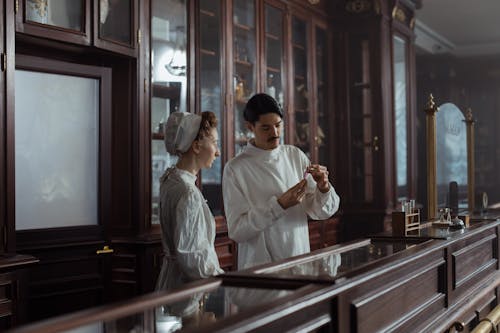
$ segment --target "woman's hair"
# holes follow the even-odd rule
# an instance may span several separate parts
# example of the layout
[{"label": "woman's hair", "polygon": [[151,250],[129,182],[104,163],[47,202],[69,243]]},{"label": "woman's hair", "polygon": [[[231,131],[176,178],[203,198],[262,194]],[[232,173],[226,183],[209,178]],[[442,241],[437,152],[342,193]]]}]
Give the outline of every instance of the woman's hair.
[{"label": "woman's hair", "polygon": [[201,140],[206,137],[210,135],[210,133],[211,129],[216,128],[217,124],[217,119],[214,113],[210,111],[205,111],[201,113],[201,117],[202,117],[199,130],[195,140]]},{"label": "woman's hair", "polygon": [[281,107],[277,101],[272,97],[264,93],[259,93],[251,97],[248,101],[245,107],[243,114],[245,120],[253,124],[259,120],[260,115],[270,113],[274,113],[283,118],[283,112]]}]

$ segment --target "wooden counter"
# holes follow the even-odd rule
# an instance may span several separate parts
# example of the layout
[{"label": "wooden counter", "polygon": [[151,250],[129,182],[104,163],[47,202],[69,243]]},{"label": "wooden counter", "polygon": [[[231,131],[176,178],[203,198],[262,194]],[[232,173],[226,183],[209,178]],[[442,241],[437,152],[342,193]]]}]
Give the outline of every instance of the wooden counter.
[{"label": "wooden counter", "polygon": [[[189,328],[184,326],[181,332],[254,332],[287,331],[356,332],[445,332],[456,322],[463,322],[466,333],[497,304],[500,275],[498,258],[500,221],[488,221],[438,239],[418,238],[404,239],[365,239],[314,251],[308,254],[238,272],[230,272],[217,279],[197,282],[174,292],[146,295],[124,303],[86,311],[22,328],[18,332],[53,332],[54,327],[75,328],[88,324],[103,325],[108,329],[123,324],[152,330],[162,319],[155,308],[159,305],[213,294],[213,301],[208,297],[203,309],[217,313],[216,319]],[[266,291],[251,291],[252,287]],[[223,292],[218,291],[220,287],[225,288]],[[274,293],[282,295],[274,298]],[[241,310],[234,312],[235,306]]]}]

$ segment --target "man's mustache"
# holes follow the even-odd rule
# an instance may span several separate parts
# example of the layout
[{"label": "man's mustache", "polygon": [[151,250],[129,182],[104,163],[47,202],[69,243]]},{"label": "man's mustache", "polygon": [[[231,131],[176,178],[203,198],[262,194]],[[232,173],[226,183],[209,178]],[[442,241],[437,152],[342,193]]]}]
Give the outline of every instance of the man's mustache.
[{"label": "man's mustache", "polygon": [[280,137],[272,137],[268,139],[268,142],[271,142],[277,139],[280,139]]}]

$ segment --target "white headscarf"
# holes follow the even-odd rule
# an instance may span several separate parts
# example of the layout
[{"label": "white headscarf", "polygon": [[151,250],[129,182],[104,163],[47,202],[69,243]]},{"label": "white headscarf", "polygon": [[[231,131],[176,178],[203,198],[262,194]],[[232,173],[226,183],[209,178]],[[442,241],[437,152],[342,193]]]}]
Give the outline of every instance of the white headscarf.
[{"label": "white headscarf", "polygon": [[170,115],[164,128],[164,141],[167,152],[173,155],[184,153],[188,150],[198,134],[201,122],[201,116],[196,114],[185,112],[172,112]]}]

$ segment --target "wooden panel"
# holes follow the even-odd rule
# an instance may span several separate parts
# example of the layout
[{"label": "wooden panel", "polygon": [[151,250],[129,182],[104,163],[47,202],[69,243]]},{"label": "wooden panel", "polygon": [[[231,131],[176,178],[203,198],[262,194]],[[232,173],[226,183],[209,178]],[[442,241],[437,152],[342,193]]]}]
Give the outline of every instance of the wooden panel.
[{"label": "wooden panel", "polygon": [[452,253],[454,284],[454,288],[458,287],[468,280],[473,278],[477,274],[488,267],[496,264],[496,260],[493,256],[494,242],[496,238],[495,235],[491,235]]},{"label": "wooden panel", "polygon": [[226,271],[235,270],[234,260],[235,250],[235,243],[227,237],[217,238],[215,242],[215,248],[221,268]]},{"label": "wooden panel", "polygon": [[450,245],[449,250],[449,258],[450,262],[449,269],[449,273],[451,277],[449,288],[449,304],[457,302],[462,297],[467,294],[470,289],[479,284],[494,273],[498,265],[498,255],[497,251],[498,243],[496,228],[489,228],[479,233],[469,236]]},{"label": "wooden panel", "polygon": [[324,224],[324,240],[323,242],[325,247],[331,246],[339,243],[339,233],[340,235],[339,228],[340,228],[339,223],[339,219],[337,218],[331,218],[333,219],[326,220]]},{"label": "wooden panel", "polygon": [[13,312],[13,288],[12,281],[9,275],[5,274],[0,276],[0,317],[12,316]]},{"label": "wooden panel", "polygon": [[309,236],[310,246],[310,250],[313,251],[322,248],[322,237],[321,233],[322,227],[322,221],[312,221],[308,223]]},{"label": "wooden panel", "polygon": [[385,286],[353,301],[352,306],[353,314],[356,324],[356,332],[371,332],[381,330],[390,330],[397,329],[403,332],[402,327],[408,320],[412,320],[417,314],[441,309],[445,306],[444,302],[445,298],[443,293],[440,290],[440,271],[441,263],[437,262],[407,276],[393,284]]},{"label": "wooden panel", "polygon": [[445,311],[446,301],[446,270],[445,251],[444,247],[434,247],[423,255],[417,252],[403,260],[398,260],[389,265],[374,269],[361,278],[361,282],[357,283],[353,281],[349,290],[340,294],[338,298],[338,332],[374,332],[378,331],[421,332],[421,328],[432,323],[436,316]]},{"label": "wooden panel", "polygon": [[30,249],[30,251],[40,259],[39,264],[31,268],[28,276],[29,296],[27,305],[28,321],[33,321],[102,304],[105,299],[106,282],[110,278],[106,276],[110,265],[105,264],[106,255],[98,256],[95,251],[103,245],[98,242],[94,244],[73,244],[69,246],[51,247],[43,249]]},{"label": "wooden panel", "polygon": [[[140,254],[142,253],[141,248],[137,248],[135,244],[114,244],[113,246],[114,252],[112,257],[111,270],[111,294],[110,296],[113,301],[118,301],[130,298],[136,296],[141,288],[138,273],[138,266],[141,259]],[[145,268],[143,273],[151,275],[151,271]],[[156,276],[151,276],[152,279],[156,279]]]}]

